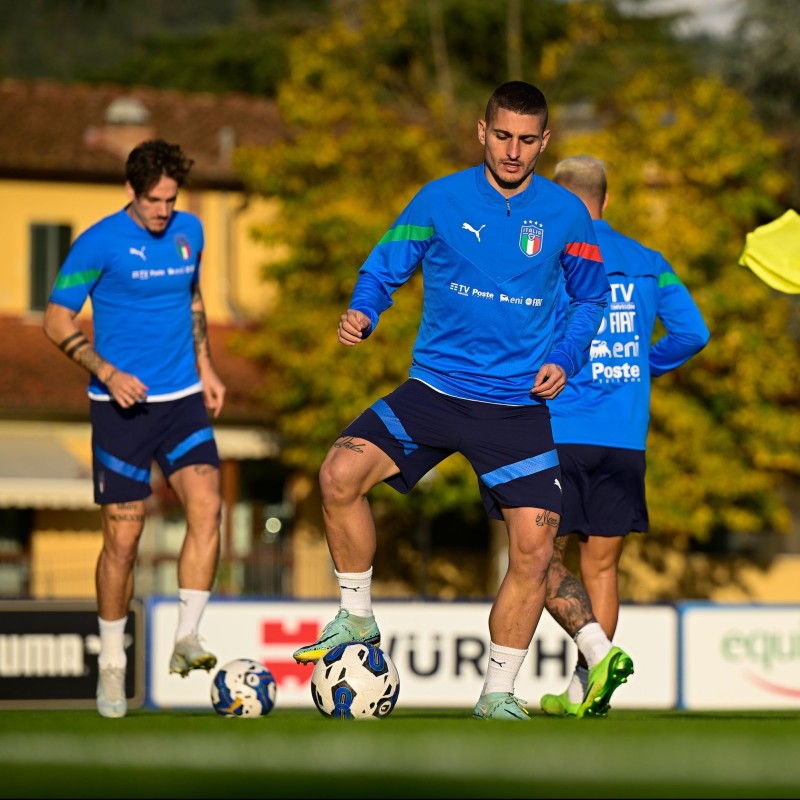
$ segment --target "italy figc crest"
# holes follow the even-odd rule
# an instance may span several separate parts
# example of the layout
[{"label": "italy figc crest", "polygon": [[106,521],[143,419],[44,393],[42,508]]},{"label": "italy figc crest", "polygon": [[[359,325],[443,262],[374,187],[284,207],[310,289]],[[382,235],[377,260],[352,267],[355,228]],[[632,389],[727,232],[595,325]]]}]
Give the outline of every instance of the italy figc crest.
[{"label": "italy figc crest", "polygon": [[179,256],[184,260],[189,260],[191,257],[191,249],[187,239],[184,235],[180,234],[175,237],[175,243]]},{"label": "italy figc crest", "polygon": [[543,226],[530,220],[525,220],[521,228],[519,242],[520,248],[525,255],[529,257],[535,256],[541,251],[543,242]]}]

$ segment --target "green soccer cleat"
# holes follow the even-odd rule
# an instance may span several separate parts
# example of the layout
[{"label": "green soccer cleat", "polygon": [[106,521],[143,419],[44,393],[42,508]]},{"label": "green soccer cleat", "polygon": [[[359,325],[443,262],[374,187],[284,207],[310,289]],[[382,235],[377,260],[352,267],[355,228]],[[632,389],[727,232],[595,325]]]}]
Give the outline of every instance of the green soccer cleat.
[{"label": "green soccer cleat", "polygon": [[109,667],[107,668],[99,668],[96,695],[96,702],[98,713],[105,718],[121,718],[125,716],[127,711],[127,702],[125,690],[125,667]]},{"label": "green soccer cleat", "polygon": [[566,690],[560,695],[551,694],[546,694],[541,697],[540,704],[541,709],[546,715],[562,717],[576,717],[581,704],[570,701]]},{"label": "green soccer cleat", "polygon": [[197,634],[190,634],[176,642],[171,658],[169,668],[170,673],[176,673],[184,677],[188,676],[190,671],[198,669],[209,671],[216,665],[217,659],[215,655],[205,650]]},{"label": "green soccer cleat", "polygon": [[529,713],[525,707],[526,701],[519,698],[508,692],[492,692],[481,696],[473,711],[473,718],[491,720],[516,721],[530,721]]},{"label": "green soccer cleat", "polygon": [[589,676],[586,694],[576,713],[577,718],[606,716],[610,708],[611,696],[620,685],[627,682],[628,677],[634,672],[633,659],[619,647],[612,647],[608,654],[597,664],[589,670]]},{"label": "green soccer cleat", "polygon": [[350,614],[346,609],[340,609],[335,618],[324,627],[317,641],[309,645],[300,648],[294,652],[293,657],[297,663],[315,663],[331,649],[337,645],[357,642],[365,643],[380,647],[380,634],[374,616],[361,617]]}]

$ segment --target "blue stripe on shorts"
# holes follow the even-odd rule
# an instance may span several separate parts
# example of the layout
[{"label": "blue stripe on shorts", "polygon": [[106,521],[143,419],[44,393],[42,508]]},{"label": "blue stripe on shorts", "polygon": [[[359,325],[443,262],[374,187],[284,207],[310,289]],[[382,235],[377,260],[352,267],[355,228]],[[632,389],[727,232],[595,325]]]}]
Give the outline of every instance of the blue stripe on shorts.
[{"label": "blue stripe on shorts", "polygon": [[385,425],[394,438],[403,446],[405,456],[418,449],[418,445],[411,440],[411,438],[400,421],[385,401],[381,399],[375,402],[371,408],[375,412]]},{"label": "blue stripe on shorts", "polygon": [[98,460],[110,470],[126,477],[149,485],[150,479],[150,471],[136,467],[113,456],[97,446],[95,446],[95,453]]},{"label": "blue stripe on shorts", "polygon": [[557,450],[552,450],[533,457],[505,466],[481,476],[483,482],[489,489],[517,478],[528,476],[559,465]]},{"label": "blue stripe on shorts", "polygon": [[198,445],[213,439],[213,431],[211,427],[207,427],[197,431],[185,439],[166,455],[168,460],[171,465],[181,457]]}]

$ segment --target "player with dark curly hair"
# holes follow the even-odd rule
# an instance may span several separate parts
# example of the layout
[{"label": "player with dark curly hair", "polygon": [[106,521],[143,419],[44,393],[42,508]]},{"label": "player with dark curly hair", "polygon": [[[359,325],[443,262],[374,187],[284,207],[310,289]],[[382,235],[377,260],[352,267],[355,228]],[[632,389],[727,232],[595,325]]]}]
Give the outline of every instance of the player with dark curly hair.
[{"label": "player with dark curly hair", "polygon": [[[193,669],[211,669],[217,661],[198,638],[198,627],[215,577],[219,553],[221,504],[218,453],[208,413],[219,416],[226,391],[212,364],[199,279],[204,237],[201,222],[195,215],[174,209],[180,188],[186,184],[192,164],[179,146],[159,139],[144,142],[130,152],[125,170],[128,205],[84,231],[73,244],[55,282],[44,317],[44,333],[68,356],[91,374],[89,386],[95,500],[102,508],[103,546],[98,560],[96,578],[100,639],[97,709],[103,717],[123,717],[127,713],[125,631],[129,605],[134,593],[134,569],[145,518],[145,500],[152,492],[150,471],[154,458],[181,502],[187,518],[187,528],[178,563],[179,617],[170,671],[185,676]],[[94,341],[89,340],[75,320],[89,297],[92,305]]]}]

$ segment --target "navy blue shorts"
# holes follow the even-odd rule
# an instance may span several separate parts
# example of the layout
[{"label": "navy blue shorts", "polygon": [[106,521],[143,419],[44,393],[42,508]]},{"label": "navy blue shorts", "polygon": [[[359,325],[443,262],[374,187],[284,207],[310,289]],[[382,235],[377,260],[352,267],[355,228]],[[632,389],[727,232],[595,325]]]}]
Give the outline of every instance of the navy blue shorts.
[{"label": "navy blue shorts", "polygon": [[155,459],[166,478],[179,469],[196,464],[210,465],[219,468],[219,459],[213,432],[201,393],[196,393],[186,397],[166,402],[139,403],[125,410],[115,402],[91,400],[90,404],[95,502],[100,505],[141,500],[151,495],[151,465]]},{"label": "navy blue shorts", "polygon": [[408,493],[419,480],[444,459],[458,451],[467,459],[477,475],[483,504],[490,519],[503,519],[500,506],[541,508],[557,513],[561,512],[560,469],[552,434],[549,411],[546,406],[507,406],[462,399],[439,393],[417,379],[410,379],[366,410],[342,431],[342,436],[364,439],[376,445],[392,459],[399,469],[399,473],[387,479],[387,483],[401,493]]},{"label": "navy blue shorts", "polygon": [[586,536],[600,536],[615,537],[624,536],[633,531],[646,533],[649,523],[645,492],[645,451],[592,445],[559,444],[557,448],[561,465],[563,494],[562,513],[559,535],[577,533]]}]

